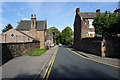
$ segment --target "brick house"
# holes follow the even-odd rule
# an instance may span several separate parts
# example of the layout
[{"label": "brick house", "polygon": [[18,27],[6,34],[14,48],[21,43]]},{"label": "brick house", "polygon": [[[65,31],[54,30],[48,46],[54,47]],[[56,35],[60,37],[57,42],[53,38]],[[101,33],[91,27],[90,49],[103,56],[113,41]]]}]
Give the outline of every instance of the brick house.
[{"label": "brick house", "polygon": [[34,19],[32,14],[31,16],[31,20],[20,20],[20,21],[16,29],[17,30],[31,36],[34,38],[39,40],[40,42],[40,48],[45,48],[45,44],[47,35],[46,36],[47,32],[46,34],[47,30],[47,21],[45,20],[36,20],[36,16],[34,13]]},{"label": "brick house", "polygon": [[0,43],[11,43],[24,42],[29,42],[40,41],[22,32],[18,31],[14,29],[11,29],[9,30],[8,31],[3,33],[4,34],[0,34]]}]

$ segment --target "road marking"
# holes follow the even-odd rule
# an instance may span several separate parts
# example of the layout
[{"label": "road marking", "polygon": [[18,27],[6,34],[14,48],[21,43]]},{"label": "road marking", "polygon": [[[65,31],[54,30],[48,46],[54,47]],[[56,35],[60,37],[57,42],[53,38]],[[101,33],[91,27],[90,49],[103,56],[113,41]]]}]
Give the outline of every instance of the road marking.
[{"label": "road marking", "polygon": [[108,63],[99,61],[94,59],[85,57],[81,55],[76,52],[71,50],[72,49],[67,48],[68,50],[76,54],[77,55],[86,59],[91,60],[95,62],[101,63],[107,65],[118,68],[120,68],[120,66],[113,65]]},{"label": "road marking", "polygon": [[[50,62],[48,66],[42,79],[43,80],[44,80],[46,75],[47,75],[46,80],[47,80],[51,71],[51,69],[53,65],[55,59],[58,49],[59,48],[57,48]],[[49,70],[49,68],[50,68],[50,69]]]}]

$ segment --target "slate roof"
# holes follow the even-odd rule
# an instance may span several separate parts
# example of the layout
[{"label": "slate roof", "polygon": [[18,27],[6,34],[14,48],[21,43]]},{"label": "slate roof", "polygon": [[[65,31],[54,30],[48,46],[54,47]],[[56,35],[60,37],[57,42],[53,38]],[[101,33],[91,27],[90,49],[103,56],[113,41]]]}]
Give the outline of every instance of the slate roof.
[{"label": "slate roof", "polygon": [[[23,30],[28,31],[31,27],[31,20],[21,20],[16,29],[20,31]],[[44,30],[45,28],[45,22],[47,21],[43,20],[38,20],[40,21],[36,21],[36,30]]]},{"label": "slate roof", "polygon": [[[98,14],[95,12],[79,12],[78,14],[83,18],[93,18]],[[103,14],[102,12],[101,14]]]}]

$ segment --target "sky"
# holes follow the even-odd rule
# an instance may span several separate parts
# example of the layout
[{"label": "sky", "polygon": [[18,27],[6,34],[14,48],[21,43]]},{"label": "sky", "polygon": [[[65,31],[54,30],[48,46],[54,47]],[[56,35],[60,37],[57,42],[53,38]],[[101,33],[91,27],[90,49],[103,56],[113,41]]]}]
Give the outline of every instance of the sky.
[{"label": "sky", "polygon": [[30,20],[31,16],[31,14],[36,14],[37,20],[45,20],[46,18],[47,22],[47,28],[54,27],[58,28],[61,31],[66,27],[68,26],[72,28],[72,30],[74,30],[73,23],[74,25],[75,14],[76,14],[75,12],[76,8],[80,8],[80,12],[96,12],[96,9],[100,9],[102,13],[103,12],[107,11],[114,12],[115,9],[118,8],[118,2],[2,2],[2,6],[0,2],[0,8],[1,6],[0,13],[3,15],[0,18],[0,22],[3,22],[1,23],[0,24],[0,34],[2,30],[7,24],[11,23],[10,24],[13,26],[14,30],[17,26],[19,21],[22,20]]}]

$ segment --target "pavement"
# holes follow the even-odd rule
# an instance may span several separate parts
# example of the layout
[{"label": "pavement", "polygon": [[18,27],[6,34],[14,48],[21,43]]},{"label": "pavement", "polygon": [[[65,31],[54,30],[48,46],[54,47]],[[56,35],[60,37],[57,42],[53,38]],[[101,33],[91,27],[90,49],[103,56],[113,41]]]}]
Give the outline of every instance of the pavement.
[{"label": "pavement", "polygon": [[[118,68],[107,65],[97,62],[86,59],[77,55],[71,51],[69,50],[65,47],[59,47],[57,53],[55,57],[55,60],[51,60],[53,61],[51,64],[50,68],[48,68],[47,73],[48,74],[44,75],[48,77],[48,80],[70,80],[68,79],[73,80],[77,80],[75,79],[80,80],[120,80],[120,75],[119,71],[120,69]],[[52,64],[53,62],[53,66]]]},{"label": "pavement", "polygon": [[49,62],[54,53],[57,48],[57,46],[56,46],[52,48],[40,56],[25,56],[17,57],[9,61],[3,65],[2,66],[2,76],[3,80],[6,79],[15,80],[20,78],[22,80],[27,80],[25,79],[31,80],[35,80],[42,71],[44,68]]},{"label": "pavement", "polygon": [[74,49],[69,47],[72,51],[73,50],[81,55],[95,60],[107,63],[117,66],[120,66],[120,59],[115,58],[103,57],[92,54],[80,51]]}]

